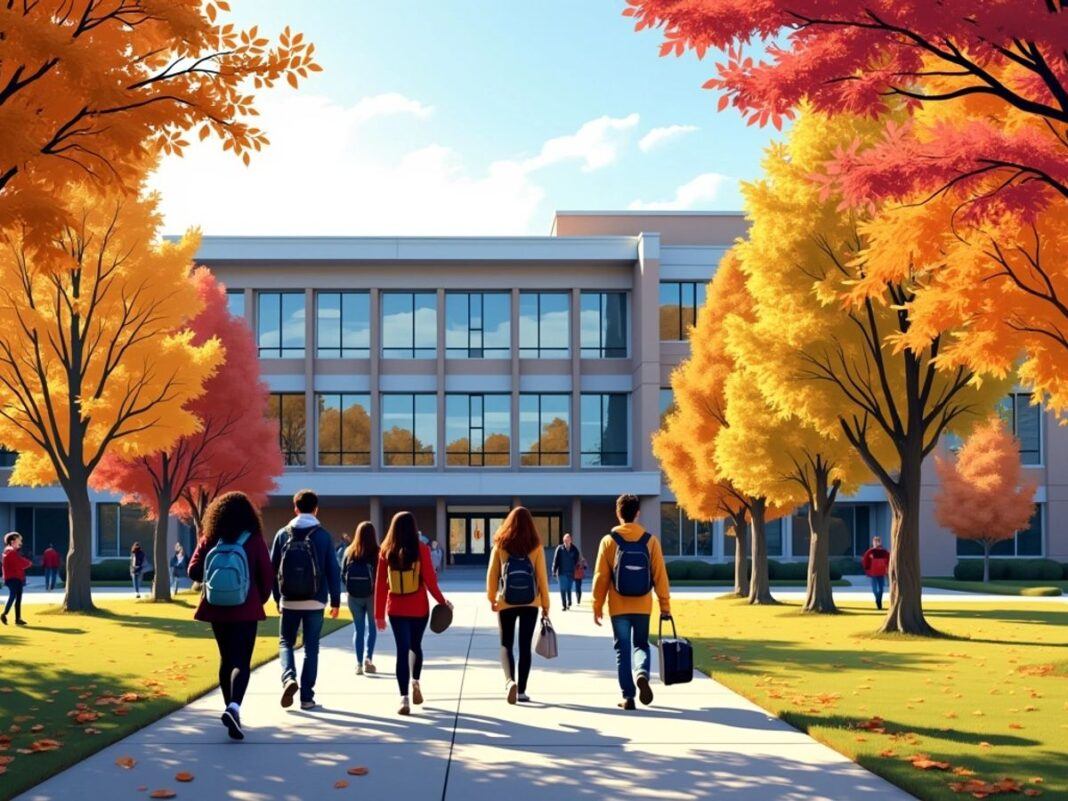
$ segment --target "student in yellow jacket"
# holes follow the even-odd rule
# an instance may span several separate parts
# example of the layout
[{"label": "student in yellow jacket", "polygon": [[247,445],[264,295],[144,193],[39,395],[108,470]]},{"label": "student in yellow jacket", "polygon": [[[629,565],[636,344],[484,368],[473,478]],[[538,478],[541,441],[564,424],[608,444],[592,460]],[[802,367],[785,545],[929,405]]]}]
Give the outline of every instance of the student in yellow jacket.
[{"label": "student in yellow jacket", "polygon": [[[531,653],[539,606],[545,621],[549,618],[550,595],[543,547],[531,514],[526,508],[520,506],[512,510],[496,534],[487,575],[487,594],[491,607],[498,615],[501,646],[501,663],[506,677],[506,697],[509,704],[530,701],[526,691],[532,660]],[[517,621],[519,628],[519,667],[517,684],[514,648]]]},{"label": "student in yellow jacket", "polygon": [[653,694],[649,680],[650,658],[649,629],[653,590],[657,595],[662,619],[670,619],[670,599],[667,572],[659,540],[638,524],[640,502],[637,496],[626,494],[616,500],[616,512],[619,523],[600,543],[595,570],[593,593],[594,622],[600,627],[606,599],[613,630],[619,681],[623,697],[618,706],[626,711],[635,709],[635,694],[646,706],[652,702]]}]

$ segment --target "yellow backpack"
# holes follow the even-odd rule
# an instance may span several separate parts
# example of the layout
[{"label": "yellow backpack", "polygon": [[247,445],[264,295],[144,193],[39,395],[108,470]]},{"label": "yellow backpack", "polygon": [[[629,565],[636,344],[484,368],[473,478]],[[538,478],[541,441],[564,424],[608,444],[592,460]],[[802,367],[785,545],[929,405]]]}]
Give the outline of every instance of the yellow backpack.
[{"label": "yellow backpack", "polygon": [[388,571],[388,588],[390,593],[394,595],[405,595],[414,593],[420,589],[421,581],[421,561],[415,561],[407,570],[400,570],[390,567]]}]

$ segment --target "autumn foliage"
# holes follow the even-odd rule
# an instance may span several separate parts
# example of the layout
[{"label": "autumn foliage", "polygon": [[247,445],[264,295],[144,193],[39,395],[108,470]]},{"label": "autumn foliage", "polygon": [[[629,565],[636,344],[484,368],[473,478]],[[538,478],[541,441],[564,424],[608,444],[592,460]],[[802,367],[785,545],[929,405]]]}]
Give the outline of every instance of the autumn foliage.
[{"label": "autumn foliage", "polygon": [[137,191],[144,175],[159,155],[183,152],[191,136],[216,138],[247,163],[250,153],[267,144],[266,134],[252,123],[256,111],[250,89],[268,87],[283,79],[295,88],[300,78],[320,69],[314,58],[314,45],[286,29],[273,43],[255,27],[242,31],[220,17],[230,6],[223,0],[170,0],[161,3],[138,0],[71,0],[67,2],[6,3],[0,13],[0,197],[0,230],[17,225],[45,237],[70,211],[57,202],[57,195],[69,182],[86,180],[99,189]]},{"label": "autumn foliage", "polygon": [[169,582],[167,574],[167,517],[173,514],[194,522],[199,530],[201,518],[209,503],[224,492],[242,490],[258,505],[265,502],[283,468],[276,422],[267,416],[268,387],[261,381],[258,354],[246,320],[229,314],[224,287],[205,268],[196,268],[191,277],[203,308],[189,324],[194,346],[218,340],[225,352],[225,362],[204,385],[204,393],[185,407],[200,422],[197,432],[183,436],[164,450],[128,459],[116,451],[105,455],[92,478],[93,486],[123,494],[123,502],[140,504],[157,523],[153,559],[155,570],[153,589],[156,600],[169,599]]},{"label": "autumn foliage", "polygon": [[953,460],[938,455],[935,462],[942,485],[934,505],[937,521],[959,538],[977,541],[984,547],[984,581],[989,580],[989,550],[999,541],[1013,537],[1017,531],[1026,529],[1034,512],[1033,498],[1038,483],[1023,473],[1019,455],[1019,441],[1006,430],[1003,420],[995,416],[979,427],[966,439]]}]

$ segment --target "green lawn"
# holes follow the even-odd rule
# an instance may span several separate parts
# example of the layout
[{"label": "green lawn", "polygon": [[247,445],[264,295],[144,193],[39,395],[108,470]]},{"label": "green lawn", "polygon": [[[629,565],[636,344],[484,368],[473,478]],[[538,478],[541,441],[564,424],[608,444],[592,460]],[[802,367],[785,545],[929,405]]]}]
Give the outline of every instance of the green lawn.
[{"label": "green lawn", "polygon": [[[733,598],[691,602],[681,598],[672,603],[681,633],[693,640],[698,667],[781,718],[922,799],[946,800],[986,796],[978,783],[955,793],[950,783],[1016,781],[1022,794],[1068,798],[1068,606],[1018,603],[1006,608],[984,603],[926,605],[929,622],[951,637],[940,639],[872,635],[882,616],[867,604],[844,602],[842,615],[804,616],[796,603],[762,608]],[[928,757],[938,765],[912,764],[919,757]]]},{"label": "green lawn", "polygon": [[[63,614],[56,608],[29,606],[24,611],[30,627],[0,626],[0,775],[0,799],[7,799],[213,689],[217,681],[217,650],[208,625],[192,620],[194,607],[189,600],[160,604],[100,597],[95,602],[102,608],[94,615]],[[253,663],[259,665],[277,656],[277,619],[273,616],[260,626]],[[335,621],[325,620],[324,634],[348,623],[347,614]],[[276,615],[271,604],[269,614]]]},{"label": "green lawn", "polygon": [[1005,580],[986,582],[964,581],[951,578],[928,578],[923,580],[923,584],[927,587],[965,592],[1005,595],[1040,596],[1058,596],[1068,592],[1068,581],[1027,581]]}]

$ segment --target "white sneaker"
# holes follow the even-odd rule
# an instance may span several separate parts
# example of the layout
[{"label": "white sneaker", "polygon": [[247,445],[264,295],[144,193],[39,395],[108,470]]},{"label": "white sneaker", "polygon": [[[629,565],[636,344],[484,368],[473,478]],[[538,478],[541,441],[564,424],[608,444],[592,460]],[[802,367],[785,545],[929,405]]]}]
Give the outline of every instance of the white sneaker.
[{"label": "white sneaker", "polygon": [[528,694],[524,693],[519,693],[517,697],[518,702],[523,703],[530,702],[530,698]]},{"label": "white sneaker", "polygon": [[356,670],[356,675],[364,675],[364,667],[362,663],[357,663]]},{"label": "white sneaker", "polygon": [[506,694],[507,702],[511,705],[517,704],[518,692],[518,688],[515,682],[511,680],[509,680],[506,685]]},{"label": "white sneaker", "polygon": [[412,701],[415,705],[419,705],[423,704],[423,696],[421,692],[419,681],[414,680],[411,682],[412,696]]},{"label": "white sneaker", "polygon": [[409,703],[409,700],[407,696],[402,696],[400,706],[398,710],[398,713],[405,716],[410,715],[411,711]]},{"label": "white sneaker", "polygon": [[364,672],[367,674],[376,674],[376,667],[370,659],[365,659],[363,664]]}]

